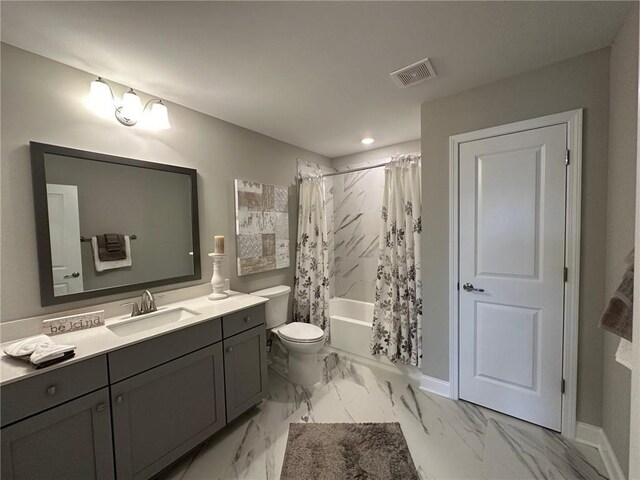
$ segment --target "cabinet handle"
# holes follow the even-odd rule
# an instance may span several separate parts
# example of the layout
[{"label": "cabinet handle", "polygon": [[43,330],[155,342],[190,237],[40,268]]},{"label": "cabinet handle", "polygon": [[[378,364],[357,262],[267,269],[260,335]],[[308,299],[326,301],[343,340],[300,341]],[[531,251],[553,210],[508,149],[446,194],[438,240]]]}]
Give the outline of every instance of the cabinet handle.
[{"label": "cabinet handle", "polygon": [[251,319],[251,317],[249,316],[245,317],[244,318],[245,323],[248,323]]},{"label": "cabinet handle", "polygon": [[123,401],[123,397],[124,396],[120,395],[116,397],[116,403],[121,404]]},{"label": "cabinet handle", "polygon": [[232,351],[232,347],[227,347],[226,351],[228,352],[226,353],[231,353]]},{"label": "cabinet handle", "polygon": [[47,394],[50,396],[52,396],[56,394],[57,392],[57,387],[56,385],[52,385],[47,388]]},{"label": "cabinet handle", "polygon": [[96,406],[96,410],[97,412],[101,412],[105,410],[106,409],[106,405],[105,403],[101,403]]}]

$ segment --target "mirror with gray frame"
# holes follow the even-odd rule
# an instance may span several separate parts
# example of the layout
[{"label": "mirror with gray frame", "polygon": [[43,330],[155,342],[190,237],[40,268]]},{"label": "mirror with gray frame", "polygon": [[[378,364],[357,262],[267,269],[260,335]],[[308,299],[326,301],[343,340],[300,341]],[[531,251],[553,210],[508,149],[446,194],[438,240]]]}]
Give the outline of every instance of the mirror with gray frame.
[{"label": "mirror with gray frame", "polygon": [[201,279],[197,190],[197,171],[192,169],[32,142],[30,146],[33,182],[41,298],[42,306]]}]

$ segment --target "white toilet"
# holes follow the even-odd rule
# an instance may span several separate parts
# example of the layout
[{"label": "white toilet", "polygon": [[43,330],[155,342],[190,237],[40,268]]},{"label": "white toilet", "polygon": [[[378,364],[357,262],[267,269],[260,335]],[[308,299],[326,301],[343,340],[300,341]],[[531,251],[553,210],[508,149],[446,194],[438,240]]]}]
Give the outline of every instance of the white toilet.
[{"label": "white toilet", "polygon": [[253,292],[250,294],[270,299],[266,306],[266,328],[277,335],[288,352],[288,379],[294,383],[304,385],[311,385],[320,381],[322,372],[318,357],[318,355],[325,343],[325,335],[322,329],[312,324],[297,322],[286,323],[287,317],[288,298],[291,288],[285,285],[281,285]]}]

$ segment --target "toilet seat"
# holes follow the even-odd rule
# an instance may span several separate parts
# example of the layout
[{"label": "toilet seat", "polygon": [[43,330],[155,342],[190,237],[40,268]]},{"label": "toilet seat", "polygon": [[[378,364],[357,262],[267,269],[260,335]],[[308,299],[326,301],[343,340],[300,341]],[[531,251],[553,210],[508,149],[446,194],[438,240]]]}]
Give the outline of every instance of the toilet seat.
[{"label": "toilet seat", "polygon": [[312,343],[320,341],[324,339],[324,331],[320,328],[314,325],[302,322],[293,322],[288,324],[284,325],[277,329],[277,334],[287,341],[298,343]]}]

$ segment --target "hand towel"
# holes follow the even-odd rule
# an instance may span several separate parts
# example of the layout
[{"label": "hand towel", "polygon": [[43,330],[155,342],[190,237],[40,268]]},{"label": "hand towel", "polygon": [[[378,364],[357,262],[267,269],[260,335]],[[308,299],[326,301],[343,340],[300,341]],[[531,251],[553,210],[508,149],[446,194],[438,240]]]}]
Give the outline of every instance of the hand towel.
[{"label": "hand towel", "polygon": [[[106,249],[108,253],[122,251],[124,248],[124,240],[123,235],[117,234],[104,234],[104,237],[106,245]],[[100,237],[97,238],[100,239]]]},{"label": "hand towel", "polygon": [[600,327],[617,335],[632,342],[633,304],[634,270],[634,251],[632,250],[625,260],[627,268],[620,284],[614,293],[600,319]]},{"label": "hand towel", "polygon": [[38,366],[42,365],[46,363],[49,364],[58,359],[71,355],[74,351],[76,347],[73,345],[59,345],[51,343],[49,344],[41,344],[37,345],[35,350],[30,357],[30,360],[33,365]]},{"label": "hand towel", "polygon": [[36,368],[49,365],[59,360],[70,357],[74,355],[75,345],[62,345],[56,344],[46,335],[38,335],[36,336],[27,338],[14,343],[5,347],[4,352],[9,356],[29,362],[35,366]]},{"label": "hand towel", "polygon": [[131,251],[130,246],[130,240],[129,236],[124,236],[126,257],[122,260],[100,261],[99,252],[98,241],[96,237],[92,237],[91,240],[95,268],[98,273],[107,270],[128,267],[132,265]]},{"label": "hand towel", "polygon": [[32,337],[26,338],[5,347],[4,351],[7,355],[18,358],[30,355],[33,353],[38,345],[54,344],[51,338],[46,335],[38,335]]},{"label": "hand towel", "polygon": [[98,245],[98,256],[101,261],[111,261],[122,260],[126,258],[125,240],[124,235],[118,234],[104,234],[96,237]]},{"label": "hand towel", "polygon": [[618,348],[616,352],[615,357],[616,361],[620,363],[625,366],[631,370],[632,368],[632,343],[621,337]]}]

